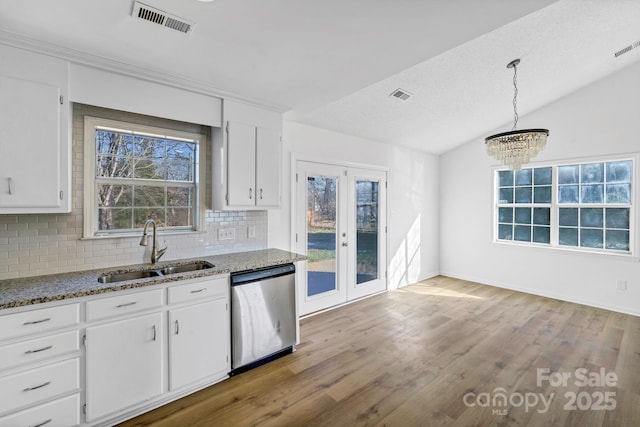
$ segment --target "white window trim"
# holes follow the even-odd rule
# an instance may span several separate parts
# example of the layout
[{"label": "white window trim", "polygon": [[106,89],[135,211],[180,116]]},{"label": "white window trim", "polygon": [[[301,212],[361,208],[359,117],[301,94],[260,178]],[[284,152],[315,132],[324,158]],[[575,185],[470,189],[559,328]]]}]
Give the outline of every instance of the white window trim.
[{"label": "white window trim", "polygon": [[98,214],[95,176],[96,172],[95,149],[95,128],[98,126],[118,128],[126,128],[134,131],[152,134],[162,134],[172,137],[194,140],[198,140],[197,172],[195,182],[196,199],[197,203],[194,212],[194,229],[171,229],[167,230],[159,228],[158,233],[163,235],[190,234],[199,234],[203,232],[205,225],[205,191],[204,186],[206,174],[206,135],[192,133],[157,127],[141,125],[124,121],[118,121],[96,117],[84,116],[84,173],[83,184],[84,188],[83,195],[83,235],[82,240],[133,237],[139,237],[141,232],[114,232],[97,234]]},{"label": "white window trim", "polygon": [[[492,195],[491,200],[491,210],[492,229],[491,243],[513,247],[523,247],[557,251],[614,257],[636,261],[640,260],[637,252],[640,247],[640,234],[636,228],[640,219],[639,207],[640,203],[640,173],[638,169],[640,165],[640,153],[624,153],[623,154],[583,157],[541,162],[533,162],[523,165],[523,169],[533,168],[552,167],[552,199],[550,217],[550,225],[551,229],[550,244],[498,239],[498,220],[497,179],[498,171],[509,170],[503,166],[494,166],[491,170]],[[630,228],[629,251],[618,251],[593,248],[566,246],[559,245],[559,235],[557,189],[557,166],[588,163],[600,163],[631,160],[633,171],[631,194]],[[612,205],[606,207],[619,207],[619,205]]]}]

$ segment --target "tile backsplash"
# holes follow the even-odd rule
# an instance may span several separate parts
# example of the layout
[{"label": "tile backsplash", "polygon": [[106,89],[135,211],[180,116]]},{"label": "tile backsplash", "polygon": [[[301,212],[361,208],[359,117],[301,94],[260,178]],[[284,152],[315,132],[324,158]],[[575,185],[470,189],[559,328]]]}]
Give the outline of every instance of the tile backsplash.
[{"label": "tile backsplash", "polygon": [[[190,132],[203,132],[210,135],[209,130],[198,125],[100,108],[86,105],[74,104],[73,110],[72,153],[72,212],[68,214],[48,214],[0,215],[0,280],[5,279],[110,267],[148,262],[150,245],[144,248],[139,245],[140,237],[129,237],[81,240],[83,229],[83,209],[84,115],[177,129]],[[178,259],[267,248],[267,211],[219,211],[205,210],[205,229],[198,233],[188,234],[160,235],[158,245],[163,248],[165,240],[169,248],[162,260]],[[220,229],[235,233],[234,238],[219,239]],[[211,154],[207,154],[207,182],[210,183]]]}]

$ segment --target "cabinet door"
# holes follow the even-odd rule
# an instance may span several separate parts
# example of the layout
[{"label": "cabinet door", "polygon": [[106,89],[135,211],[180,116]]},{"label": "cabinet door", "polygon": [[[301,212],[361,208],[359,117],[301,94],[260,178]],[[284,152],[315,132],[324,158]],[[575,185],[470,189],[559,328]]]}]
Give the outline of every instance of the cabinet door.
[{"label": "cabinet door", "polygon": [[255,158],[256,154],[255,150],[256,130],[255,126],[236,122],[228,122],[227,151],[227,202],[229,206],[255,206],[256,189],[255,188]]},{"label": "cabinet door", "polygon": [[86,328],[86,389],[87,421],[91,421],[162,394],[163,389],[162,342],[163,333],[161,312]]},{"label": "cabinet door", "polygon": [[229,371],[229,318],[226,299],[220,299],[169,311],[170,339],[169,343],[170,385],[171,392],[181,387],[215,375],[222,379]]},{"label": "cabinet door", "polygon": [[256,154],[256,185],[257,195],[256,204],[259,206],[280,206],[281,147],[280,133],[271,129],[257,128]]},{"label": "cabinet door", "polygon": [[0,213],[18,212],[7,210],[3,212],[2,208],[25,208],[46,213],[46,208],[58,209],[62,206],[61,189],[61,179],[62,175],[60,159],[61,154],[60,111],[60,88],[53,86],[4,76],[0,76],[0,154]]}]

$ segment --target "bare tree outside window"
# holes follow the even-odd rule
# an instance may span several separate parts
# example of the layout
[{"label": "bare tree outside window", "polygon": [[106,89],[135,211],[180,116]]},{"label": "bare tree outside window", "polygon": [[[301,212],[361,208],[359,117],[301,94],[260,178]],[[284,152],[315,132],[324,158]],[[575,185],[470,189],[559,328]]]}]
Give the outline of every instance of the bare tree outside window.
[{"label": "bare tree outside window", "polygon": [[153,218],[160,227],[194,227],[195,220],[198,149],[198,141],[144,134],[123,130],[100,127],[95,128],[95,143],[96,171],[95,177],[98,212],[98,231],[119,230],[132,230],[141,228],[147,218]]}]

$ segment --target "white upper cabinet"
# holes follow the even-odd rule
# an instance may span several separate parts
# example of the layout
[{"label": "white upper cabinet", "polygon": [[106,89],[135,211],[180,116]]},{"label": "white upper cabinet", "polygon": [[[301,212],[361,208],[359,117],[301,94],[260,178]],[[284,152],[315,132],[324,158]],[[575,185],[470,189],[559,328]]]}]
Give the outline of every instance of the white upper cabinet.
[{"label": "white upper cabinet", "polygon": [[255,205],[256,181],[256,126],[237,122],[228,122],[227,133],[227,199],[229,206],[236,206],[249,207]]},{"label": "white upper cabinet", "polygon": [[214,132],[213,191],[214,209],[261,209],[280,206],[281,192],[281,161],[282,151],[281,146],[282,114],[243,103],[225,99],[223,103],[223,116],[226,124],[225,128]]},{"label": "white upper cabinet", "polygon": [[68,61],[0,45],[0,213],[62,213],[71,211],[70,172],[71,145],[69,134],[70,111],[67,94],[68,90]]},{"label": "white upper cabinet", "polygon": [[256,133],[256,205],[261,206],[279,206],[280,202],[281,152],[281,145],[280,132],[258,127]]}]

